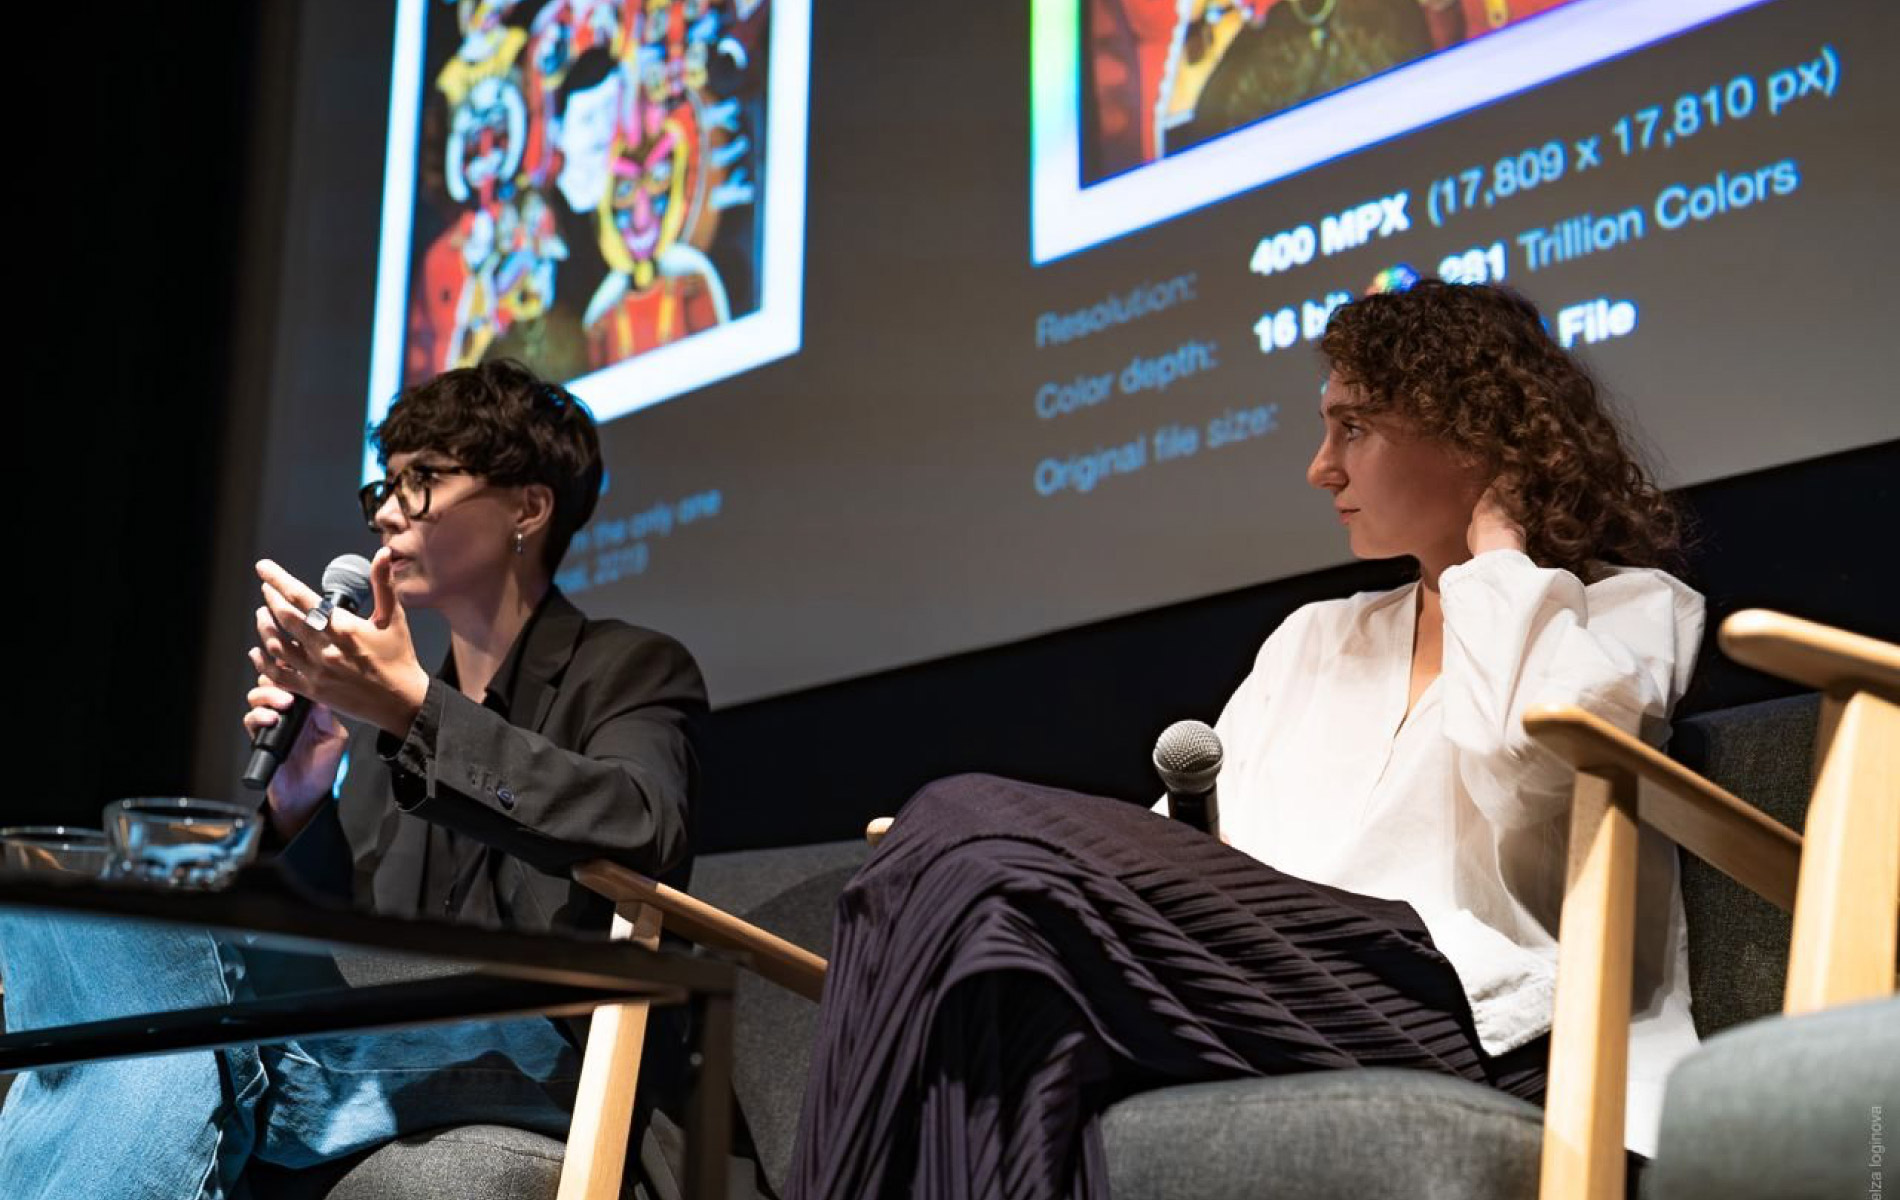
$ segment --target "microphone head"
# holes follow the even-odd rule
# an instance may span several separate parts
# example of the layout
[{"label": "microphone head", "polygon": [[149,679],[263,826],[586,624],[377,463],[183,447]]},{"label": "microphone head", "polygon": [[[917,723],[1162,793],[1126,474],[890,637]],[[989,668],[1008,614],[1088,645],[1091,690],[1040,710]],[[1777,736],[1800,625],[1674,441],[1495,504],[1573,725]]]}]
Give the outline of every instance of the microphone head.
[{"label": "microphone head", "polygon": [[333,559],[322,574],[321,589],[324,596],[339,596],[339,606],[356,613],[368,612],[372,608],[371,565],[362,555],[346,554]]},{"label": "microphone head", "polygon": [[1221,768],[1224,751],[1216,732],[1202,721],[1184,720],[1171,725],[1159,736],[1153,754],[1154,765],[1165,787],[1172,792],[1193,794],[1205,792],[1213,786]]}]

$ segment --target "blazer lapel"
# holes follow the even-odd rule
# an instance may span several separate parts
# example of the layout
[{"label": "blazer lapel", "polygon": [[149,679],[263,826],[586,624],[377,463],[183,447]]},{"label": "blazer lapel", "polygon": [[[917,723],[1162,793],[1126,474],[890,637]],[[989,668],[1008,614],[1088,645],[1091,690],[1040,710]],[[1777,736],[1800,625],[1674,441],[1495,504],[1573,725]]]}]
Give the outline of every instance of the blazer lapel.
[{"label": "blazer lapel", "polygon": [[541,610],[525,634],[515,678],[510,689],[509,701],[511,717],[517,723],[536,732],[543,732],[551,714],[568,666],[575,654],[585,626],[585,616],[557,589],[551,588]]}]

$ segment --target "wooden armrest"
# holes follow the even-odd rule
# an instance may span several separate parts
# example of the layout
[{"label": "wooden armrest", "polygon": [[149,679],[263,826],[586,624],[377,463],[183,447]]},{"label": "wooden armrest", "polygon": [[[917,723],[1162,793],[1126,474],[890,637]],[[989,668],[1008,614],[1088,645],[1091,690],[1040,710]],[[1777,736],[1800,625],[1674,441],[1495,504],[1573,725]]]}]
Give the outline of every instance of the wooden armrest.
[{"label": "wooden armrest", "polygon": [[676,889],[650,879],[622,865],[599,858],[575,866],[572,876],[585,886],[618,903],[633,901],[651,905],[663,914],[666,928],[705,946],[744,952],[752,956],[748,965],[757,975],[817,1002],[821,998],[827,966],[826,960],[795,944]]},{"label": "wooden armrest", "polygon": [[1524,717],[1524,728],[1537,741],[1580,771],[1626,773],[1656,786],[1638,792],[1638,818],[1785,911],[1793,912],[1802,843],[1800,836],[1746,802],[1682,766],[1649,745],[1592,714],[1573,706],[1534,706]]},{"label": "wooden armrest", "polygon": [[890,817],[877,817],[868,823],[865,830],[865,836],[867,843],[874,849],[888,833],[892,826],[894,818]]},{"label": "wooden armrest", "polygon": [[1754,609],[1738,612],[1722,623],[1718,642],[1727,655],[1740,663],[1831,694],[1863,688],[1900,699],[1900,646],[1767,610]]}]

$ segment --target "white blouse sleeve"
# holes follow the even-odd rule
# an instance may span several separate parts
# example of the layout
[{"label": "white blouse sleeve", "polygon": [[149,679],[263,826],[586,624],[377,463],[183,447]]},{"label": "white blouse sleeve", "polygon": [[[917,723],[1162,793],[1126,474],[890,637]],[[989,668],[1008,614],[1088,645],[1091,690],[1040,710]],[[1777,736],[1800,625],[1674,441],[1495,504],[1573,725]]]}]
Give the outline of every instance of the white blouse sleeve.
[{"label": "white blouse sleeve", "polygon": [[1456,748],[1459,774],[1475,805],[1499,828],[1520,828],[1555,817],[1569,801],[1572,773],[1565,763],[1532,741],[1521,727],[1525,710],[1538,703],[1574,704],[1658,746],[1666,738],[1668,714],[1686,687],[1701,641],[1704,608],[1701,596],[1664,572],[1647,569],[1620,570],[1587,587],[1570,571],[1541,568],[1521,552],[1498,549],[1444,571],[1440,581],[1444,623],[1441,701],[1445,733]]}]

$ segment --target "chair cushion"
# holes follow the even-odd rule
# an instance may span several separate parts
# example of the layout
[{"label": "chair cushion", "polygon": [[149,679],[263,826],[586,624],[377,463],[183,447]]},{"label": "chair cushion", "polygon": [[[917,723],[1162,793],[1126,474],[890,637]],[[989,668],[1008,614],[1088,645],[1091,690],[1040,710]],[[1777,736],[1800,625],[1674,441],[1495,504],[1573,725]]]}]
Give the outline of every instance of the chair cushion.
[{"label": "chair cushion", "polygon": [[[817,1026],[818,1007],[806,999],[742,971],[735,996],[735,1091],[767,1177],[775,1188],[782,1188],[789,1170]],[[830,956],[835,905],[846,883],[871,852],[861,840],[775,850],[738,852],[701,859],[696,865],[691,893],[820,955]]]},{"label": "chair cushion", "polygon": [[562,1144],[542,1135],[497,1125],[467,1125],[427,1132],[384,1145],[354,1163],[319,1194],[326,1200],[553,1200],[557,1192],[564,1149]]},{"label": "chair cushion", "polygon": [[1900,1156],[1891,1153],[1900,1146],[1900,999],[1890,998],[1792,1018],[1767,1018],[1727,1032],[1711,1040],[1677,1066],[1667,1085],[1657,1156],[1645,1179],[1644,1200],[1685,1200],[1714,1196],[1728,1200],[1800,1200],[1804,1197],[1878,1196],[1885,1191],[1900,1193]]},{"label": "chair cushion", "polygon": [[1108,1110],[1103,1127],[1111,1194],[1118,1200],[1332,1200],[1344,1196],[1404,1195],[1410,1200],[1508,1200],[1535,1195],[1540,1163],[1541,1109],[1493,1089],[1420,1071],[1368,1068],[1175,1087],[1131,1097]]},{"label": "chair cushion", "polygon": [[[1790,916],[1692,855],[1683,854],[1681,880],[1687,927],[1694,1021],[1703,1036],[1780,1011],[1791,930]],[[1819,711],[1819,697],[1813,693],[1697,715],[1677,723],[1669,748],[1673,757],[1798,832],[1803,828],[1812,782],[1812,756]]]}]

